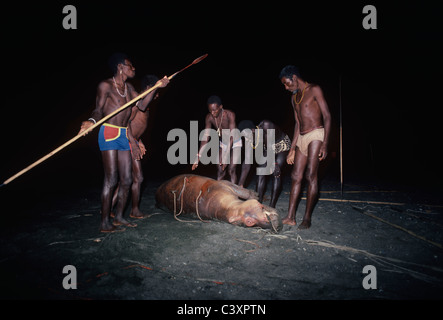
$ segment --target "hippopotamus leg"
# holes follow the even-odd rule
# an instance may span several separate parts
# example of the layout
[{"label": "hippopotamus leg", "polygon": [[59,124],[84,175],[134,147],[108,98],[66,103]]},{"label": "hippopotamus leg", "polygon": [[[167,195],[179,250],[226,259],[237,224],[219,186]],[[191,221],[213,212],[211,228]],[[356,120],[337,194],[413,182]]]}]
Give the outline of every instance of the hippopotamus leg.
[{"label": "hippopotamus leg", "polygon": [[241,187],[233,183],[226,180],[223,180],[218,182],[224,184],[227,186],[241,199],[247,200],[252,199],[258,200],[258,194],[254,191]]}]

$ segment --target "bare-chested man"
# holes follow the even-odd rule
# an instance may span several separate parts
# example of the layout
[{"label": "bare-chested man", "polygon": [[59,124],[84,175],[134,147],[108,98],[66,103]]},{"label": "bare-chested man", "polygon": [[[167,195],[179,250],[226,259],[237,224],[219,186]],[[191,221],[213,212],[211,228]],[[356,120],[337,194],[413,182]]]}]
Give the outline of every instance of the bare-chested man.
[{"label": "bare-chested man", "polygon": [[[262,129],[263,135],[263,156],[267,159],[267,152],[275,152],[275,167],[272,174],[274,178],[273,185],[271,192],[271,198],[269,206],[275,208],[279,196],[282,188],[282,181],[281,174],[291,145],[291,141],[287,135],[275,124],[269,120],[262,120],[258,126],[254,127],[253,123],[249,120],[242,120],[238,126],[239,130],[250,129],[256,136],[256,132],[255,128]],[[258,201],[263,203],[267,181],[267,175],[257,175],[257,189],[259,197]],[[239,186],[244,186],[252,164],[248,164],[245,160],[242,164],[242,168],[239,182]],[[267,138],[268,130],[275,130],[275,143],[271,146],[267,145],[268,136]],[[246,148],[246,143],[250,143],[252,148],[254,148],[255,139],[250,140],[245,136],[245,150]],[[260,167],[266,167],[268,166],[267,162],[257,166]]]},{"label": "bare-chested man", "polygon": [[[256,127],[259,129],[263,129],[264,157],[269,152],[275,152],[275,167],[273,173],[274,180],[271,194],[270,207],[275,208],[282,186],[282,182],[281,173],[291,145],[291,141],[287,135],[281,130],[279,126],[268,120],[264,120]],[[267,177],[266,175],[258,175],[257,187],[259,195],[259,202],[263,202],[266,185]],[[271,146],[267,145],[267,133],[269,129],[275,130],[275,143]],[[266,167],[267,163],[258,166]]]},{"label": "bare-chested man", "polygon": [[[127,200],[132,181],[132,163],[131,154],[136,161],[141,159],[140,149],[136,142],[128,125],[132,110],[129,107],[111,118],[101,126],[98,136],[99,147],[101,151],[104,169],[104,181],[101,198],[102,206],[100,232],[111,232],[123,230],[119,226],[123,225],[135,228],[136,224],[129,222],[122,216]],[[135,77],[135,69],[126,55],[121,53],[115,53],[109,60],[109,65],[113,72],[114,76],[101,82],[98,86],[96,101],[96,106],[88,120],[82,123],[79,134],[86,130],[103,117],[111,113],[138,95],[133,86],[126,80]],[[118,203],[116,208],[114,220],[111,224],[110,215],[113,192],[118,182],[120,183],[118,195]],[[155,89],[136,104],[139,109],[144,111],[155,94]],[[160,82],[160,87],[165,87],[169,81],[165,76]]]},{"label": "bare-chested man", "polygon": [[285,66],[280,73],[280,79],[286,90],[290,91],[292,94],[291,102],[294,110],[295,120],[294,134],[292,144],[287,159],[287,163],[294,165],[291,175],[292,183],[289,204],[288,215],[283,219],[283,223],[290,225],[296,225],[295,214],[296,216],[296,206],[301,190],[301,184],[305,173],[308,184],[307,189],[307,198],[305,215],[298,229],[308,229],[311,225],[311,217],[318,192],[318,172],[319,162],[326,158],[331,126],[331,118],[329,110],[321,89],[318,85],[308,83],[301,78],[297,67],[293,66]]},{"label": "bare-chested man", "polygon": [[[214,95],[209,97],[207,103],[209,112],[205,119],[205,129],[215,128],[220,137],[219,160],[217,167],[217,180],[223,180],[226,175],[226,169],[227,165],[223,163],[222,159],[224,150],[231,150],[230,155],[230,160],[228,170],[230,177],[232,183],[237,183],[236,165],[233,160],[234,151],[230,149],[242,147],[242,141],[240,137],[238,141],[233,141],[232,135],[229,140],[229,145],[225,145],[222,140],[222,130],[227,129],[231,130],[236,129],[236,123],[235,114],[232,110],[224,109],[221,99],[217,96]],[[200,152],[209,140],[203,140],[200,147],[196,162],[192,165],[192,170],[196,169],[198,165]]]},{"label": "bare-chested man", "polygon": [[[147,217],[150,215],[143,214],[140,209],[141,185],[144,179],[141,161],[136,160],[132,157],[132,178],[133,180],[131,188],[131,193],[132,207],[130,215],[131,218],[142,219]],[[140,137],[145,131],[147,129],[149,117],[149,106],[143,112],[136,104],[132,109],[132,113],[130,119],[129,126],[133,137],[140,149],[142,158],[146,153],[146,148]],[[159,79],[154,75],[147,75],[142,78],[141,83],[142,91],[148,90],[156,84]],[[113,209],[117,203],[119,186],[118,185],[114,192],[112,204]],[[153,100],[158,97],[158,93],[155,93]]]}]

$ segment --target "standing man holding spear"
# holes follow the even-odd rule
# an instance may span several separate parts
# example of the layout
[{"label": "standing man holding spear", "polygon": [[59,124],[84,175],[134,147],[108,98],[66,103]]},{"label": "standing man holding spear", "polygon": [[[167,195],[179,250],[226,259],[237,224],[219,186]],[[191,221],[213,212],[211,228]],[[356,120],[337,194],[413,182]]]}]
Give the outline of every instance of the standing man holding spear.
[{"label": "standing man holding spear", "polygon": [[[101,219],[100,232],[107,232],[123,231],[118,226],[136,227],[137,225],[128,221],[123,217],[123,213],[132,183],[132,158],[137,161],[141,160],[142,156],[140,149],[128,125],[131,114],[131,108],[127,108],[114,116],[101,126],[98,137],[99,146],[102,156],[104,171],[104,182],[101,197]],[[96,106],[88,120],[83,122],[78,134],[87,133],[87,129],[96,124],[99,120],[115,111],[139,95],[127,80],[135,77],[135,69],[126,55],[121,53],[115,53],[109,60],[109,64],[115,76],[101,82],[98,86],[96,101]],[[157,91],[153,90],[135,105],[144,112]],[[113,224],[110,219],[113,192],[119,182],[118,198]],[[164,87],[170,82],[167,76],[157,82],[157,87]]]},{"label": "standing man holding spear", "polygon": [[[96,102],[96,107],[88,121],[84,121],[78,134],[63,144],[4,181],[0,186],[2,188],[62,150],[109,119],[108,125],[103,126],[99,135],[99,145],[102,151],[105,174],[105,179],[102,194],[102,219],[100,231],[105,232],[112,232],[117,231],[116,225],[136,226],[126,221],[122,216],[124,207],[126,203],[131,179],[131,151],[134,158],[140,160],[140,150],[137,145],[131,150],[131,146],[135,142],[130,129],[126,128],[132,110],[127,108],[137,102],[136,106],[144,111],[152,98],[156,89],[167,85],[171,79],[181,72],[205,59],[209,54],[204,54],[185,67],[171,75],[160,80],[153,86],[138,96],[131,84],[126,83],[126,79],[134,77],[135,69],[125,54],[115,54],[110,60],[110,65],[114,73],[113,77],[104,81],[99,84]],[[121,196],[120,203],[116,213],[116,218],[113,225],[109,220],[113,185],[117,184],[118,175],[123,178],[125,186],[119,193],[118,197]]]}]

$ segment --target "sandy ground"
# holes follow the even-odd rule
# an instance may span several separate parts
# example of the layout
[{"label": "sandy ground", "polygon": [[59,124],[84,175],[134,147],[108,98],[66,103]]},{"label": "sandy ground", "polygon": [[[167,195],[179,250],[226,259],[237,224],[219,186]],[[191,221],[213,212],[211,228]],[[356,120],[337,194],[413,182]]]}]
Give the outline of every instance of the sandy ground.
[{"label": "sandy ground", "polygon": [[[338,202],[323,199],[341,199],[339,183],[326,181],[321,184],[321,194],[313,215],[312,229],[302,230],[286,225],[278,235],[259,229],[248,229],[216,221],[203,223],[195,219],[185,223],[174,220],[173,215],[155,208],[154,191],[164,180],[150,180],[145,185],[141,208],[153,216],[137,222],[138,226],[121,233],[107,234],[99,233],[100,187],[76,193],[61,190],[40,194],[38,199],[29,198],[12,215],[5,215],[1,228],[0,247],[1,299],[182,299],[202,300],[225,299],[281,300],[304,299],[443,299],[443,207],[438,195],[396,186],[360,185],[345,185],[343,198],[354,202]],[[75,266],[77,273],[77,289],[66,290],[63,286],[63,268],[67,265]],[[365,289],[363,269],[367,264],[376,268],[376,289]],[[282,217],[286,215],[290,184],[287,178],[277,208]],[[17,200],[9,194],[2,202],[4,208]],[[297,216],[299,222],[305,207],[305,200],[301,200]],[[255,182],[248,187],[254,189]]]}]

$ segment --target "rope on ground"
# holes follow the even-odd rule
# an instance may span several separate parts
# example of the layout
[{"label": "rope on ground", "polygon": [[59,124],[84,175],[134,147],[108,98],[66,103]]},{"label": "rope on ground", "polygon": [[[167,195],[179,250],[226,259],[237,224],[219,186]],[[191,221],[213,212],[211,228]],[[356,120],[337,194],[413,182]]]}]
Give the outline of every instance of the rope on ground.
[{"label": "rope on ground", "polygon": [[387,224],[395,228],[405,232],[412,236],[428,243],[441,249],[443,249],[443,245],[439,243],[432,241],[409,230],[403,227],[396,224],[394,224],[388,221],[383,219],[368,212],[362,208],[352,206],[353,209],[358,211],[370,217]]},{"label": "rope on ground", "polygon": [[[406,205],[406,203],[388,202],[375,201],[357,200],[340,199],[328,198],[319,198],[318,201],[327,201],[344,202],[367,203],[378,204],[397,205],[401,206]],[[345,191],[342,193],[349,193],[347,194],[355,193],[353,194],[362,193],[395,193],[400,191],[391,190],[393,191],[387,190],[363,190],[361,191]],[[422,206],[432,208],[443,208],[443,205],[437,204],[417,204],[415,205]],[[320,191],[319,195],[320,194],[325,194],[338,193],[341,191]],[[306,200],[306,197],[302,197],[301,200]],[[283,192],[288,195],[291,193],[289,192]]]},{"label": "rope on ground", "polygon": [[433,266],[419,264],[411,262],[405,261],[399,259],[377,255],[364,250],[346,246],[338,245],[332,242],[328,241],[306,240],[304,242],[310,245],[314,245],[328,248],[332,248],[343,251],[350,252],[356,254],[362,254],[366,256],[372,260],[382,264],[393,266],[410,274],[414,277],[421,280],[433,283],[437,282],[441,283],[442,280],[417,271],[402,267],[393,263],[400,263],[407,264],[418,267],[432,270],[438,272],[443,273],[443,269]]},{"label": "rope on ground", "polygon": [[240,239],[234,238],[234,240],[241,242],[248,243],[256,246],[258,248],[249,250],[243,250],[246,252],[253,252],[260,248],[260,246],[256,243],[252,241]]},{"label": "rope on ground", "polygon": [[[401,206],[405,205],[405,203],[389,202],[378,201],[358,200],[337,199],[330,198],[320,198],[317,200],[322,201],[340,202],[347,203],[366,203],[373,204],[392,205],[396,205]],[[301,199],[306,200],[306,197],[302,197]]]},{"label": "rope on ground", "polygon": [[73,243],[81,241],[88,241],[101,242],[106,237],[100,237],[98,238],[93,238],[81,239],[66,241],[57,241],[49,243],[48,246],[50,246],[58,244],[64,244]]}]

